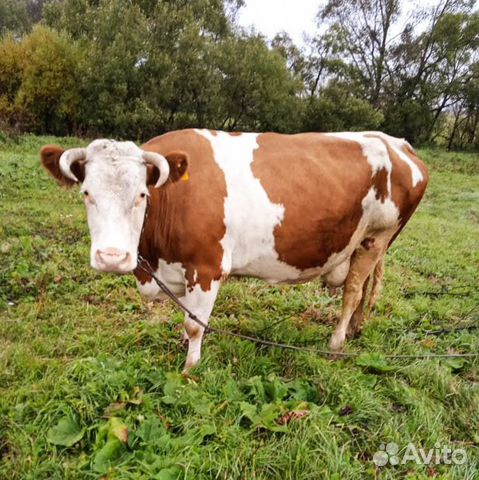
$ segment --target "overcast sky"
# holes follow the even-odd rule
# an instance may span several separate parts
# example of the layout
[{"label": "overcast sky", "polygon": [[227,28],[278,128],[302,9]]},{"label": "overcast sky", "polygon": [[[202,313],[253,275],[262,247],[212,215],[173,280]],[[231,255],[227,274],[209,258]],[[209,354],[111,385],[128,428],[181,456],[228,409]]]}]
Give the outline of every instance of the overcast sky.
[{"label": "overcast sky", "polygon": [[[317,29],[315,18],[320,6],[326,4],[326,0],[245,0],[245,6],[240,9],[238,17],[239,23],[245,27],[249,27],[254,26],[257,31],[264,34],[270,39],[278,32],[283,30],[289,33],[294,42],[298,45],[304,45],[303,38],[303,31],[313,36]],[[401,18],[405,21],[409,14],[417,8],[418,4],[424,7],[436,4],[439,0],[401,0]],[[400,32],[400,23],[391,29],[394,35]],[[424,21],[418,28],[422,28],[428,21]]]},{"label": "overcast sky", "polygon": [[246,5],[240,10],[238,18],[240,24],[246,27],[253,25],[256,30],[271,38],[278,32],[282,30],[287,31],[296,44],[303,44],[303,31],[308,32],[311,36],[316,29],[315,24],[315,17],[321,3],[321,0],[246,0]]}]

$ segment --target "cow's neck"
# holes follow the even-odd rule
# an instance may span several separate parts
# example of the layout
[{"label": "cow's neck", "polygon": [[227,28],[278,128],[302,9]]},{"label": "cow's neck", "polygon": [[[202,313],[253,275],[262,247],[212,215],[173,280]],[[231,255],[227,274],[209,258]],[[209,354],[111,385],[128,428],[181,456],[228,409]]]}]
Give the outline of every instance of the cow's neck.
[{"label": "cow's neck", "polygon": [[175,245],[173,228],[173,220],[175,217],[175,202],[173,202],[168,188],[155,189],[151,187],[149,202],[145,214],[145,218],[139,243],[138,252],[149,262],[153,269],[157,270],[160,258],[167,262],[171,262],[175,261]]}]

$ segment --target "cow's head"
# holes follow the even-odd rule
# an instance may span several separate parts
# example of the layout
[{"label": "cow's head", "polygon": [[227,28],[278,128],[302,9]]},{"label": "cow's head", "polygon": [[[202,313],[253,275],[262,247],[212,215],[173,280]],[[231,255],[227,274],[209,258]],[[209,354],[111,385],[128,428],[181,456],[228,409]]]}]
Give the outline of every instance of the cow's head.
[{"label": "cow's head", "polygon": [[185,153],[175,152],[164,157],[157,153],[144,151],[131,142],[120,142],[102,139],[93,141],[87,148],[76,148],[64,150],[59,147],[50,145],[43,147],[41,151],[41,162],[50,173],[62,186],[70,186],[76,183],[81,184],[81,193],[84,199],[91,237],[91,266],[97,270],[121,273],[131,272],[137,265],[137,251],[149,195],[148,184],[160,189],[167,182],[175,182],[185,174],[187,167],[187,159]]}]

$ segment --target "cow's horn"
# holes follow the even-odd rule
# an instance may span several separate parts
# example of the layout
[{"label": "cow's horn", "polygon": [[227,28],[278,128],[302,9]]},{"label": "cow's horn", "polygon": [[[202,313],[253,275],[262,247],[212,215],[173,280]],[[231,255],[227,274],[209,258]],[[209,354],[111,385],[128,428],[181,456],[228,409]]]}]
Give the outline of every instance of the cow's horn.
[{"label": "cow's horn", "polygon": [[79,182],[78,178],[75,176],[71,170],[71,165],[76,162],[82,160],[86,158],[86,148],[74,148],[65,151],[60,158],[59,165],[62,173],[67,177],[76,182]]},{"label": "cow's horn", "polygon": [[170,170],[168,162],[165,157],[157,153],[153,152],[143,152],[143,157],[144,161],[153,165],[157,167],[159,171],[159,177],[157,182],[154,187],[157,188],[164,184],[167,180],[169,176]]}]

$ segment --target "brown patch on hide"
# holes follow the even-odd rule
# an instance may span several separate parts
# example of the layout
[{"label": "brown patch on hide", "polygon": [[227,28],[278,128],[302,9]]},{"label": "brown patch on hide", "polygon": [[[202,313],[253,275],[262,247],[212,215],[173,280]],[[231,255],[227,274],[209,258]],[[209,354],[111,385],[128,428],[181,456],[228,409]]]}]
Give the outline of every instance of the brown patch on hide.
[{"label": "brown patch on hide", "polygon": [[363,154],[361,146],[356,142],[314,133],[302,134],[288,136],[271,133],[258,136],[259,147],[255,152],[252,167],[254,176],[259,179],[269,198],[274,203],[285,205],[284,220],[274,229],[275,246],[281,260],[302,270],[324,265],[331,255],[344,249],[348,244],[359,223],[363,213],[361,201],[366,195],[371,186],[371,168]]},{"label": "brown patch on hide", "polygon": [[[147,259],[153,268],[157,270],[159,257],[169,263],[180,262],[185,269],[188,289],[198,283],[204,291],[210,290],[211,281],[220,279],[222,274],[221,265],[223,250],[220,242],[225,233],[224,216],[224,203],[226,195],[226,185],[223,173],[216,163],[209,141],[191,129],[166,134],[152,139],[141,147],[146,151],[158,152],[164,156],[173,151],[181,151],[188,159],[189,180],[185,182],[168,183],[158,189],[149,186],[150,200],[144,229],[140,239],[139,250],[140,254]],[[149,282],[152,278],[137,268],[134,273],[141,283]]]}]

